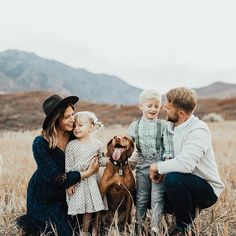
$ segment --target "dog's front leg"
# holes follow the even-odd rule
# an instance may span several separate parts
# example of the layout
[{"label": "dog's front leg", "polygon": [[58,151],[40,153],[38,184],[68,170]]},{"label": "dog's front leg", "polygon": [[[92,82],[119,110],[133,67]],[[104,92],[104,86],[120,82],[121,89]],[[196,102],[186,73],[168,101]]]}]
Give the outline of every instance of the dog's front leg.
[{"label": "dog's front leg", "polygon": [[114,180],[113,176],[114,174],[113,168],[111,163],[109,163],[107,167],[105,169],[100,181],[99,185],[99,189],[102,197],[105,196],[106,193],[110,186],[113,184]]},{"label": "dog's front leg", "polygon": [[109,188],[113,183],[113,179],[109,179],[109,180],[106,178],[102,178],[99,184],[99,189],[102,197],[105,196],[106,193]]},{"label": "dog's front leg", "polygon": [[127,230],[127,224],[130,224],[131,222],[131,213],[132,205],[133,201],[131,197],[129,196],[127,199],[126,205],[125,220],[125,227],[124,229],[126,233]]}]

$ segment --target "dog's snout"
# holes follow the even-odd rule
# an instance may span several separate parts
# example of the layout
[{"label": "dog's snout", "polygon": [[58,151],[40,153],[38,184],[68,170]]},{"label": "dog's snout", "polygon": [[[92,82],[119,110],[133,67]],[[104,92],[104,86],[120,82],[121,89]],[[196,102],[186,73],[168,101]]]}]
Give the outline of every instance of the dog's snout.
[{"label": "dog's snout", "polygon": [[115,141],[118,142],[122,141],[121,140],[121,138],[119,137],[115,137]]}]

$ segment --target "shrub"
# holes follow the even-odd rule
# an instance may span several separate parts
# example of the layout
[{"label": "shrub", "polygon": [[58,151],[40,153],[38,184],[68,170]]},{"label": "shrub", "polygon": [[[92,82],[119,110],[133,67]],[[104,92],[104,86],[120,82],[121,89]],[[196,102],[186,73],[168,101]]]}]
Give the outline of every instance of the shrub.
[{"label": "shrub", "polygon": [[208,122],[219,122],[224,121],[224,118],[222,117],[223,116],[217,113],[210,113],[202,117],[202,120]]}]

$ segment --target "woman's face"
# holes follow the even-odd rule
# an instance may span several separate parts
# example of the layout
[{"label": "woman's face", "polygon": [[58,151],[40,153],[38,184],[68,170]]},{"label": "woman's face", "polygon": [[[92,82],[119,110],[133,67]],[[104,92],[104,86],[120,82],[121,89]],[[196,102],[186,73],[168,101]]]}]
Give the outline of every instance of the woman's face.
[{"label": "woman's face", "polygon": [[73,130],[74,116],[74,111],[72,107],[70,105],[65,111],[63,117],[59,119],[58,128],[63,131],[71,131]]}]

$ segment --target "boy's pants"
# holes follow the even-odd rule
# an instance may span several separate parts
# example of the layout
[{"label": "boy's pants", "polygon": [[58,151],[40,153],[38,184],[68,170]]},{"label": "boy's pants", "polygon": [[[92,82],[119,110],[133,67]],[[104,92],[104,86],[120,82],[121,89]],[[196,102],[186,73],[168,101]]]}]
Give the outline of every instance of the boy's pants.
[{"label": "boy's pants", "polygon": [[136,194],[136,213],[138,222],[140,222],[145,219],[146,213],[151,201],[152,217],[152,227],[158,227],[163,212],[164,206],[164,194],[165,190],[163,182],[159,184],[153,183],[149,177],[149,170],[150,166],[152,163],[156,163],[156,162],[161,159],[156,155],[154,156],[148,156],[144,158],[140,157],[141,158],[136,168],[137,193]]}]

